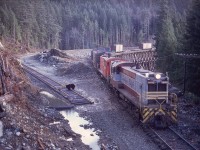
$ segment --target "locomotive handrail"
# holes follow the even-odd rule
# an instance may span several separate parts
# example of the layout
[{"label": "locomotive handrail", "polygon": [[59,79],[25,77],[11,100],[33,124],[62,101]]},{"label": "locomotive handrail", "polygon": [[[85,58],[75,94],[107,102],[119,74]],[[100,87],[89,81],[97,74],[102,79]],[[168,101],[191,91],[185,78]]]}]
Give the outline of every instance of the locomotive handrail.
[{"label": "locomotive handrail", "polygon": [[169,96],[172,104],[177,103],[178,99],[177,94],[173,93],[172,92]]}]

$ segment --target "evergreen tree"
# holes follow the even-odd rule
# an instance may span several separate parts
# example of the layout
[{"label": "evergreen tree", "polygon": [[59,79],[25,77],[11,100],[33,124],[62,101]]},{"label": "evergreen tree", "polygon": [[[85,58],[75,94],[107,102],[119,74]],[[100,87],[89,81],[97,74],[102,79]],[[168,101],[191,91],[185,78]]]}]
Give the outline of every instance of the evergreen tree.
[{"label": "evergreen tree", "polygon": [[[184,52],[188,54],[196,54],[200,55],[200,1],[198,0],[194,0],[193,3],[192,7],[187,18],[187,22],[185,38],[184,48]],[[189,91],[191,91],[200,96],[200,90],[199,86],[200,82],[200,59],[190,59],[188,60],[187,71],[187,76],[188,78],[187,83],[187,87]]]},{"label": "evergreen tree", "polygon": [[161,6],[161,10],[159,18],[158,27],[156,38],[156,48],[158,56],[157,65],[160,71],[161,70],[163,72],[169,72],[170,77],[173,77],[173,73],[176,66],[176,61],[174,57],[174,53],[176,52],[177,45],[177,41],[176,37],[174,33],[174,28],[172,23],[172,19],[170,14],[169,9],[168,1],[162,1]]},{"label": "evergreen tree", "polygon": [[[95,45],[109,46],[113,44],[120,43],[126,46],[134,46],[142,42],[150,40],[155,33],[156,28],[155,23],[157,16],[158,5],[157,1],[149,0],[123,0],[123,2],[118,0],[106,0],[108,1],[90,0],[41,0],[20,0],[16,1],[10,0],[0,0],[0,36],[4,38],[13,38],[24,43],[29,47],[29,45],[42,48],[58,47],[62,49],[87,48],[91,48]],[[178,15],[187,7],[189,0],[186,2],[182,0],[170,0],[172,4],[172,13],[177,14],[172,20],[176,20]],[[175,35],[180,35],[176,33],[176,29],[175,28]],[[168,22],[172,22],[170,18]]]}]

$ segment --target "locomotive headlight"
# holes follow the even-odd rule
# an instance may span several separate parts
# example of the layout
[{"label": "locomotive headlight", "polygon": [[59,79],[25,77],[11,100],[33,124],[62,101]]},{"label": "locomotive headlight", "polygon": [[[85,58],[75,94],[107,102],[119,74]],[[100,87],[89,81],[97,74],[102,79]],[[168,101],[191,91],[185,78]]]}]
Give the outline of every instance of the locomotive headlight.
[{"label": "locomotive headlight", "polygon": [[161,77],[161,75],[160,74],[156,74],[155,78],[156,76],[156,79],[160,79]]}]

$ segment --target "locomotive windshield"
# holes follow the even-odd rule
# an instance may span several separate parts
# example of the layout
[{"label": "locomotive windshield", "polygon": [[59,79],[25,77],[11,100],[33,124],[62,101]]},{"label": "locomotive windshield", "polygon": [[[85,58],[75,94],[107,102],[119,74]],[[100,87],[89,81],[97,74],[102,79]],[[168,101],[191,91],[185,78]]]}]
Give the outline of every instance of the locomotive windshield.
[{"label": "locomotive windshield", "polygon": [[148,84],[148,90],[149,92],[158,91],[167,91],[167,84],[157,83],[153,84]]}]

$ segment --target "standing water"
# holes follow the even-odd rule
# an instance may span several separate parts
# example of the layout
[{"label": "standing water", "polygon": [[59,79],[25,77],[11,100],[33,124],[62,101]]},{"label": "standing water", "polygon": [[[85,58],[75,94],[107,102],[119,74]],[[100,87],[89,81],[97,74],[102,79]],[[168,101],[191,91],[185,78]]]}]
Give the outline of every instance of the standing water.
[{"label": "standing water", "polygon": [[60,111],[60,114],[63,115],[64,118],[69,121],[70,126],[74,132],[81,135],[81,139],[82,141],[85,145],[89,145],[93,150],[100,150],[99,146],[98,145],[99,136],[98,136],[94,130],[94,128],[90,129],[84,129],[84,127],[82,126],[87,125],[91,123],[89,122],[83,118],[79,116],[80,115],[76,112],[72,110],[68,110],[70,111]]}]

